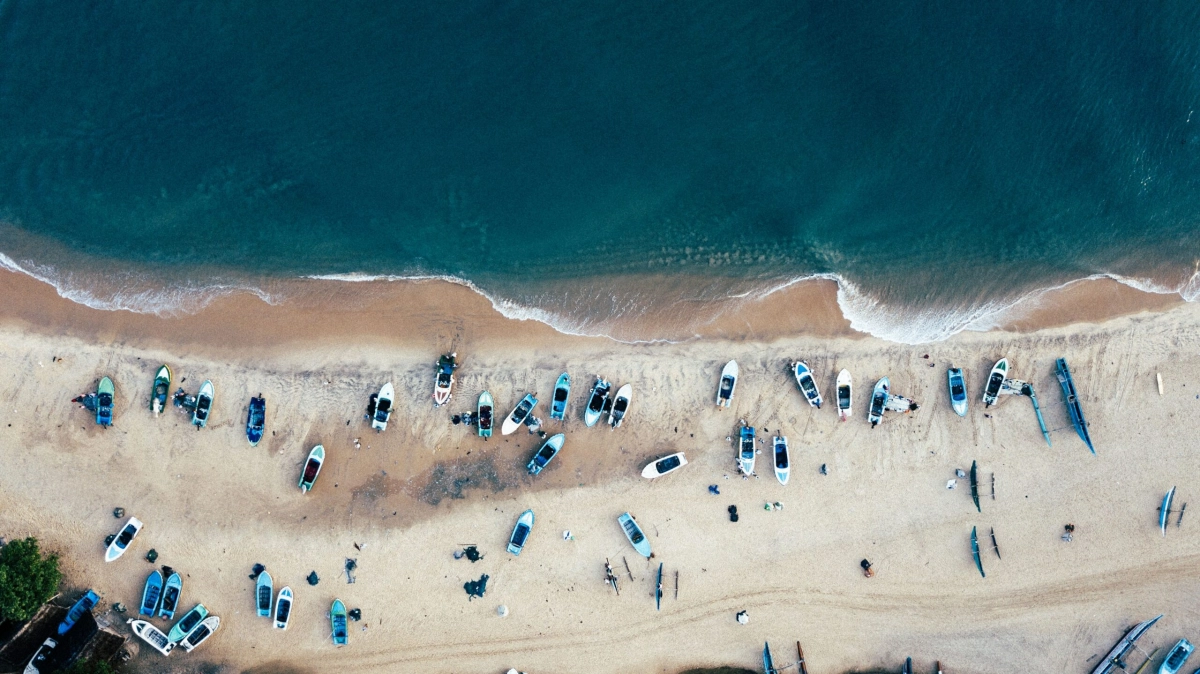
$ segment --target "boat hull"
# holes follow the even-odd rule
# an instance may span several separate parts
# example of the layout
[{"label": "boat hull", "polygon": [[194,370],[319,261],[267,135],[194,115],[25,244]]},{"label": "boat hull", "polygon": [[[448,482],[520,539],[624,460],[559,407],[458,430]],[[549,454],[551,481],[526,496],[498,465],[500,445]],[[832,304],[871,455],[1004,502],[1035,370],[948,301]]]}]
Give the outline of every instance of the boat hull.
[{"label": "boat hull", "polygon": [[719,382],[716,398],[716,405],[723,407],[729,407],[736,388],[739,371],[738,364],[731,360],[723,368]]},{"label": "boat hull", "polygon": [[565,420],[569,398],[571,381],[568,373],[563,372],[559,377],[557,381],[552,399],[550,417],[551,419],[560,421]]}]

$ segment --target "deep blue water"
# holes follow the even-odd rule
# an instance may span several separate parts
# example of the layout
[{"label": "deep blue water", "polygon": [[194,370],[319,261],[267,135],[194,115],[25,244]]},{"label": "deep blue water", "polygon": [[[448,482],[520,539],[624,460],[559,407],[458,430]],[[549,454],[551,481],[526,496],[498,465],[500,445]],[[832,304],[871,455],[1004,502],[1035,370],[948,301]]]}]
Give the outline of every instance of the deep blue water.
[{"label": "deep blue water", "polygon": [[603,302],[570,304],[561,288],[583,287],[602,298],[607,276],[644,273],[774,281],[818,273],[836,275],[896,312],[969,312],[1029,290],[1102,272],[1181,284],[1200,258],[1200,39],[1200,3],[944,2],[500,2],[382,3],[0,0],[0,221],[0,253],[76,283],[127,283],[129,269],[197,288],[214,278],[346,273],[452,275],[472,280],[496,295],[568,312],[604,311]]}]

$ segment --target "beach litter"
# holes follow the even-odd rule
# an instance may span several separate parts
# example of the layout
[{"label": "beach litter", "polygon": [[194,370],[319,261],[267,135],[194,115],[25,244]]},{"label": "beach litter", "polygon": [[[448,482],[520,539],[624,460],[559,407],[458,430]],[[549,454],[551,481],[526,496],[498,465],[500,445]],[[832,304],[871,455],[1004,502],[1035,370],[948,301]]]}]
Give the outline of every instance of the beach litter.
[{"label": "beach litter", "polygon": [[563,541],[574,541],[575,539],[571,531],[569,530],[564,530],[563,535]]},{"label": "beach litter", "polygon": [[736,614],[735,618],[739,624],[745,625],[749,623],[749,617],[747,611],[743,610]]},{"label": "beach litter", "polygon": [[319,582],[319,578],[318,574],[313,570],[307,577],[307,582],[312,586],[316,586]]},{"label": "beach litter", "polygon": [[260,563],[255,563],[252,568],[252,573],[248,577],[253,580],[258,578],[265,570],[265,566]]},{"label": "beach litter", "polygon": [[351,620],[356,621],[360,621],[362,618],[362,613],[360,608],[355,608],[349,611],[348,616]]},{"label": "beach litter", "polygon": [[145,558],[147,562],[154,563],[158,558],[158,552],[152,548],[146,553]]},{"label": "beach litter", "polygon": [[955,473],[957,478],[965,478],[967,477],[967,473],[962,469],[956,469]]},{"label": "beach litter", "polygon": [[956,488],[957,480],[955,479],[949,479],[945,487],[949,490],[955,489]]},{"label": "beach litter", "polygon": [[501,605],[497,607],[497,615],[502,618],[508,616],[509,612],[507,605]]},{"label": "beach litter", "polygon": [[738,522],[739,518],[736,505],[731,505],[728,507],[729,517],[731,522]]},{"label": "beach litter", "polygon": [[718,485],[714,484],[708,486],[708,490],[710,494],[715,495],[719,495],[720,493]]},{"label": "beach litter", "polygon": [[116,507],[118,508],[114,508],[113,513],[114,518],[120,519],[125,517],[125,509],[120,507]]},{"label": "beach litter", "polygon": [[469,596],[469,600],[478,597],[482,598],[486,591],[486,586],[490,576],[484,573],[478,581],[469,581],[464,584],[464,589]]}]

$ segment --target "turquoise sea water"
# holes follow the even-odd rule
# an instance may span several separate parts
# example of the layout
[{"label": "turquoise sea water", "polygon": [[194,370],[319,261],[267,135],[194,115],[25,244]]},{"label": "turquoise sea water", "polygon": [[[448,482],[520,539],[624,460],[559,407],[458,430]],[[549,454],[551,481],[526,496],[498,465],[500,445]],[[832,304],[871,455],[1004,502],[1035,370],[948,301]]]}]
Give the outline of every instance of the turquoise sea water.
[{"label": "turquoise sea water", "polygon": [[[1100,273],[1194,299],[1200,288],[1192,279],[1200,254],[1200,6],[1195,3],[953,2],[795,2],[532,3],[95,2],[0,0],[0,262],[54,282],[66,295],[100,306],[160,311],[194,305],[215,287],[260,287],[264,280],[314,275],[447,275],[470,281],[493,297],[584,329],[665,300],[741,296],[814,274],[843,282],[843,309],[865,329],[908,342],[942,337],[1031,291]],[[611,278],[662,274],[678,282],[612,285]]]}]

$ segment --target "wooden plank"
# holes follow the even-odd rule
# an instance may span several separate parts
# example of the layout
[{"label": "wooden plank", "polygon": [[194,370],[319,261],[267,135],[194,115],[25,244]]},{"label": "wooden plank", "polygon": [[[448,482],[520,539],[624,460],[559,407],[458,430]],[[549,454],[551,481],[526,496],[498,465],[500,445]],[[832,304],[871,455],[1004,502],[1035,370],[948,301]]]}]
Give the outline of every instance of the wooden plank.
[{"label": "wooden plank", "polygon": [[797,664],[801,673],[802,674],[808,674],[806,663],[803,650],[801,645],[798,640],[796,643],[797,646],[798,658]]}]

